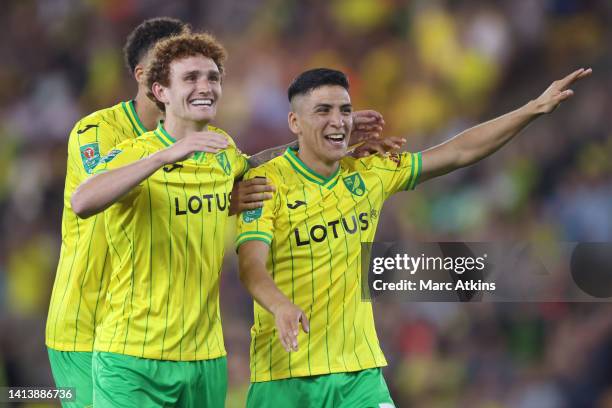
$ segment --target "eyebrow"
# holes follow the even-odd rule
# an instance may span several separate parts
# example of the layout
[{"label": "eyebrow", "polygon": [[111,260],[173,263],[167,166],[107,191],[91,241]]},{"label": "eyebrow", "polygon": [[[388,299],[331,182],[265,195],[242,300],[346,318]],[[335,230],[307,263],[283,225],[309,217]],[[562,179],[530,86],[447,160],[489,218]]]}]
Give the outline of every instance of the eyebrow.
[{"label": "eyebrow", "polygon": [[[314,106],[313,109],[316,109],[321,107],[326,108],[332,108],[333,106],[332,104],[324,103],[319,103]],[[352,108],[352,104],[348,103],[346,104],[342,104],[340,107],[340,109]]]},{"label": "eyebrow", "polygon": [[193,70],[185,72],[183,76],[200,75],[208,75],[213,74],[220,75],[220,72],[217,70],[213,69],[209,69],[208,71],[197,70]]}]

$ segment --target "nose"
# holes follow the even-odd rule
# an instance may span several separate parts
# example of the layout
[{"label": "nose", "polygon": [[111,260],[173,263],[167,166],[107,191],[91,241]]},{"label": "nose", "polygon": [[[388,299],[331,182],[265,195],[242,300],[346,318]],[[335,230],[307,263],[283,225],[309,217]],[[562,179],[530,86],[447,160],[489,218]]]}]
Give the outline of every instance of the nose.
[{"label": "nose", "polygon": [[202,94],[206,94],[210,93],[211,89],[210,83],[209,82],[207,78],[201,78],[197,83],[197,92]]},{"label": "nose", "polygon": [[345,119],[342,114],[338,111],[333,111],[330,117],[330,121],[329,122],[330,126],[340,129],[344,127],[345,123]]}]

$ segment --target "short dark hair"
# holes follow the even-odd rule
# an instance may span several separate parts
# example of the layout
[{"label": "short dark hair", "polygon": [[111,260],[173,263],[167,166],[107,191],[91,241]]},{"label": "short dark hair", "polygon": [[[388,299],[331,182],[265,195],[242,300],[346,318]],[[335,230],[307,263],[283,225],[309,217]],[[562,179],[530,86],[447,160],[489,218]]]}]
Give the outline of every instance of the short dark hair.
[{"label": "short dark hair", "polygon": [[179,35],[190,31],[190,25],[177,19],[166,17],[159,17],[145,20],[139,25],[129,34],[123,49],[124,57],[126,65],[130,72],[133,73],[136,67],[142,59],[147,53],[158,41],[175,35]]},{"label": "short dark hair", "polygon": [[342,87],[348,91],[349,89],[349,82],[347,77],[343,72],[326,68],[317,68],[306,71],[302,73],[294,79],[288,89],[288,98],[290,103],[295,96],[306,94],[319,87],[329,85],[333,86],[336,85]]}]

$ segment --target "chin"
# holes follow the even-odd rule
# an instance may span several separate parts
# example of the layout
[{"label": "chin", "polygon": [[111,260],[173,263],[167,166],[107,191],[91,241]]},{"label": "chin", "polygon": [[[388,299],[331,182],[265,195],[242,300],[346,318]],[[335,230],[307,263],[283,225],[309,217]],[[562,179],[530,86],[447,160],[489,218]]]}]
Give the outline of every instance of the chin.
[{"label": "chin", "polygon": [[326,161],[329,162],[337,162],[341,160],[342,158],[346,156],[347,150],[345,149],[341,149],[343,150],[326,151],[323,156],[324,156]]}]

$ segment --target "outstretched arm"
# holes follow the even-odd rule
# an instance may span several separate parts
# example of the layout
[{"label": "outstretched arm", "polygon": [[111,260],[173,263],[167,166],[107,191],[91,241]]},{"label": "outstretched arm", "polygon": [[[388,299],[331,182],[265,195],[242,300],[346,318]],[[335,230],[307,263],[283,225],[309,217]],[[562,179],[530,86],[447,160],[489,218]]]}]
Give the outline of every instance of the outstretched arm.
[{"label": "outstretched arm", "polygon": [[142,159],[118,168],[94,176],[88,179],[79,186],[71,197],[71,205],[74,212],[81,218],[87,218],[103,211],[123,197],[144,180],[165,165],[185,160],[197,152],[215,152],[227,147],[228,143],[225,137],[213,132],[203,132],[190,135],[178,141],[171,146]]},{"label": "outstretched arm", "polygon": [[541,115],[554,111],[559,104],[573,95],[573,91],[568,87],[577,81],[590,75],[593,70],[589,69],[579,69],[562,79],[554,82],[539,97],[516,110],[467,130],[445,142],[422,152],[422,170],[419,182],[427,180],[475,163],[490,155],[507,143],[531,122]]},{"label": "outstretched arm", "polygon": [[244,242],[238,249],[239,259],[239,275],[242,283],[257,302],[268,311],[274,315],[280,342],[287,351],[298,351],[297,339],[300,321],[304,331],[309,332],[308,320],[304,312],[289,300],[278,288],[268,272],[266,266],[269,249],[268,244],[255,240]]}]

